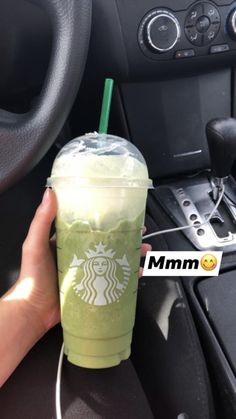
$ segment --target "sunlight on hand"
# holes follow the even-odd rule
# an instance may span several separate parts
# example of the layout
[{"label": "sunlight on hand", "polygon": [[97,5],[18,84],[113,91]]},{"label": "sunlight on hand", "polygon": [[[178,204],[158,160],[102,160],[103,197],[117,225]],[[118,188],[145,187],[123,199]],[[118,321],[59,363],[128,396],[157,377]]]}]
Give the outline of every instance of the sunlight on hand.
[{"label": "sunlight on hand", "polygon": [[13,291],[9,294],[7,294],[4,298],[3,296],[3,301],[8,301],[17,300],[28,299],[32,291],[33,287],[33,278],[31,277],[26,277],[18,283],[16,285]]}]

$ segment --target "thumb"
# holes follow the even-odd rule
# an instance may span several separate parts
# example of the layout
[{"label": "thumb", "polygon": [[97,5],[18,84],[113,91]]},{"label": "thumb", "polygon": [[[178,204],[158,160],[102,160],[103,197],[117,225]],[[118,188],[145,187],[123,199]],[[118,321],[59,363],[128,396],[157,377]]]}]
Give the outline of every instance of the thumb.
[{"label": "thumb", "polygon": [[29,231],[24,244],[27,248],[29,247],[34,250],[43,246],[48,245],[51,227],[51,225],[56,215],[57,206],[56,203],[56,198],[54,193],[51,189],[46,189],[41,203],[37,210],[33,219],[30,226]]}]

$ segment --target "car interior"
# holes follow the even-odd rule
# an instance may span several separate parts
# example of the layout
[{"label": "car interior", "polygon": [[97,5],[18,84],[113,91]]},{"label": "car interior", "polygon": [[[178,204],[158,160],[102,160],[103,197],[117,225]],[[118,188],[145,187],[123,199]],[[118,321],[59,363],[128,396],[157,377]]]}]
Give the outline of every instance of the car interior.
[{"label": "car interior", "polygon": [[[178,0],[1,0],[0,34],[0,216],[1,224],[0,247],[0,290],[2,295],[15,283],[19,273],[22,244],[36,209],[41,200],[54,158],[62,147],[73,138],[98,129],[104,79],[110,76],[114,81],[114,86],[108,132],[130,140],[144,155],[154,187],[148,194],[145,223],[147,234],[190,224],[191,228],[159,235],[147,240],[155,251],[203,251],[218,250],[223,252],[219,277],[175,276],[141,277],[139,284],[136,319],[130,359],[113,368],[101,370],[90,370],[74,366],[64,359],[61,383],[62,418],[193,419],[236,419],[236,280],[236,115],[236,2],[229,0],[200,1]],[[1,419],[55,419],[55,387],[58,359],[62,342],[62,333],[59,325],[44,336],[27,355],[0,391]],[[214,209],[223,189],[223,197],[218,208]]]}]

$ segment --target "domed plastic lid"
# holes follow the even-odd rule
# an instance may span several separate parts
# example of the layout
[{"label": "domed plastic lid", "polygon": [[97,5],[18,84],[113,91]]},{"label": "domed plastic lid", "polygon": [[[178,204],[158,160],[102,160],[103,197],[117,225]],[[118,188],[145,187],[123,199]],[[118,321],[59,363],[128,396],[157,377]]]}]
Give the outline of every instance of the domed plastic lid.
[{"label": "domed plastic lid", "polygon": [[133,144],[122,138],[107,134],[90,133],[72,140],[61,149],[54,162],[52,169],[51,177],[48,179],[47,186],[53,186],[59,182],[66,181],[68,178],[80,186],[89,187],[89,186],[116,187],[137,187],[152,188],[152,182],[148,177],[148,172],[146,163],[141,153]]}]

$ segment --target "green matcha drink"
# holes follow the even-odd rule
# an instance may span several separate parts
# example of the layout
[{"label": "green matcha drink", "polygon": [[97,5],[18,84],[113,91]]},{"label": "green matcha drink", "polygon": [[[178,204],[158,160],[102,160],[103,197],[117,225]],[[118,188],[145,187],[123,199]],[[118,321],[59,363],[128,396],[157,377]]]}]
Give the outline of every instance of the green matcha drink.
[{"label": "green matcha drink", "polygon": [[57,195],[58,209],[56,226],[61,315],[65,347],[65,352],[70,362],[83,367],[94,368],[104,368],[116,365],[129,357],[135,316],[141,241],[141,231],[143,224],[147,190],[150,185],[146,165],[139,151],[125,140],[107,135],[90,134],[72,141],[63,148],[54,163],[50,182]]}]

